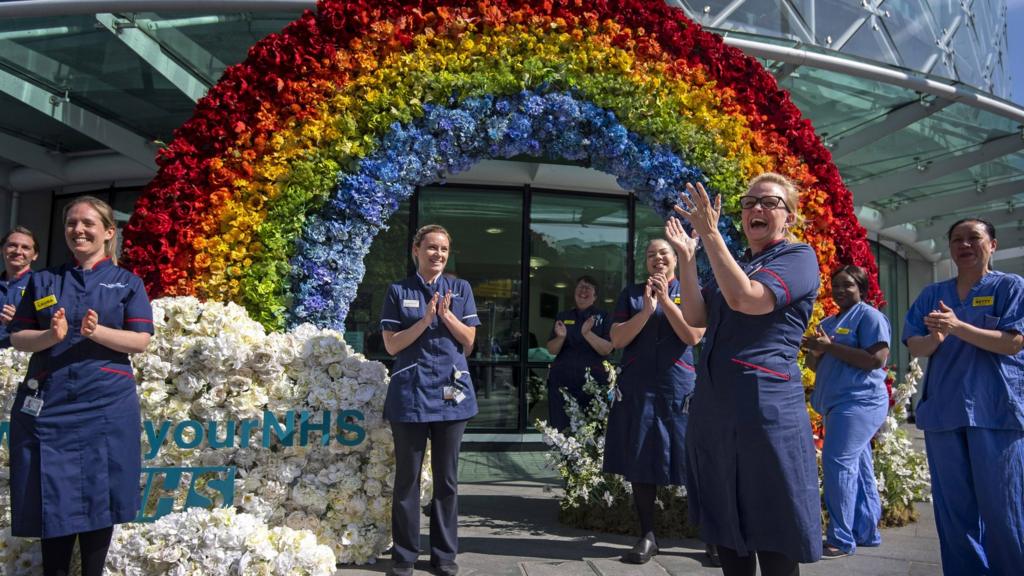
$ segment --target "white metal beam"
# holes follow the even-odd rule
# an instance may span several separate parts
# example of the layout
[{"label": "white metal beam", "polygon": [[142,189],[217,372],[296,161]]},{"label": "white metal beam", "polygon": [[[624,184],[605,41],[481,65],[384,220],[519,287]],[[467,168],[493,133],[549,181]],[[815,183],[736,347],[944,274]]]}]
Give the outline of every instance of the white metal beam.
[{"label": "white metal beam", "polygon": [[914,166],[857,182],[849,186],[856,203],[867,203],[879,200],[944,176],[962,171],[1024,149],[1024,135],[1018,132],[987,141],[977,148],[969,152],[930,158],[931,163]]},{"label": "white metal beam", "polygon": [[109,13],[98,13],[95,17],[100,24],[113,34],[162,76],[169,81],[193,101],[197,101],[205,95],[209,87],[206,83],[169,57],[164,51],[160,43],[135,26],[132,22]]},{"label": "white metal beam", "polygon": [[57,94],[27,81],[0,68],[0,91],[22,102],[32,108],[95,140],[103,145],[132,159],[146,167],[156,169],[155,156],[157,148],[145,138],[72,102],[66,94]]},{"label": "white metal beam", "polygon": [[64,180],[65,160],[60,153],[53,152],[43,147],[6,133],[0,132],[0,156],[16,163],[39,171],[60,180]]},{"label": "white metal beam", "polygon": [[238,14],[236,15],[215,15],[161,20],[147,14],[145,19],[137,18],[136,23],[139,29],[185,62],[192,66],[194,71],[202,76],[201,81],[208,85],[212,86],[228,66],[182,31],[179,28],[198,26],[218,25],[233,22],[251,20],[251,14]]},{"label": "white metal beam", "polygon": [[947,100],[937,99],[930,101],[919,99],[889,111],[881,121],[868,125],[860,130],[842,135],[830,141],[830,147],[833,159],[838,159],[864,147],[874,143],[884,136],[897,132],[949,106],[952,102]]},{"label": "white metal beam", "polygon": [[833,71],[857,77],[865,78],[954,101],[964,103],[974,108],[983,109],[1024,124],[1024,107],[997,98],[952,80],[941,80],[887,66],[861,61],[852,56],[825,53],[730,36],[727,30],[716,30],[724,36],[725,43],[740,49],[749,55]]},{"label": "white metal beam", "polygon": [[1012,201],[1004,204],[996,205],[978,209],[973,211],[968,215],[962,215],[939,218],[926,224],[917,225],[918,234],[920,239],[934,238],[937,243],[945,242],[949,227],[954,223],[963,218],[981,218],[989,222],[994,226],[998,226],[1024,220],[1024,208],[1014,205]]},{"label": "white metal beam", "polygon": [[1015,180],[985,187],[978,189],[967,189],[951,194],[947,194],[937,197],[926,197],[903,206],[893,211],[884,214],[884,226],[891,226],[909,222],[913,222],[946,215],[957,211],[1001,201],[1006,201],[1018,194],[1024,194],[1024,180]]},{"label": "white metal beam", "polygon": [[92,14],[107,12],[188,12],[204,14],[224,12],[282,12],[312,10],[317,6],[315,0],[9,0],[0,2],[0,18],[51,17],[55,15]]}]

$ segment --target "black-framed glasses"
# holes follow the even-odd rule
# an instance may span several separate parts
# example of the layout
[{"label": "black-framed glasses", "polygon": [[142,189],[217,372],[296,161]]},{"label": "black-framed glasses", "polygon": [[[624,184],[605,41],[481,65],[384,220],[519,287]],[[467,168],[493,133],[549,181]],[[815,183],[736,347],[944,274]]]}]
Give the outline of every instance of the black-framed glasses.
[{"label": "black-framed glasses", "polygon": [[781,205],[784,209],[789,210],[783,197],[777,196],[764,196],[758,197],[756,196],[746,195],[739,198],[739,202],[742,209],[752,209],[759,204],[766,210],[773,210]]}]

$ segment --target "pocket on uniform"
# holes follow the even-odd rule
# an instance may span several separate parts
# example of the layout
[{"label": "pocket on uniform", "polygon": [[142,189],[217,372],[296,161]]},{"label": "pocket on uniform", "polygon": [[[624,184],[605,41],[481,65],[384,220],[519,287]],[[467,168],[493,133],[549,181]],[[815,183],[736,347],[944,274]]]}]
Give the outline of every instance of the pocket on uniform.
[{"label": "pocket on uniform", "polygon": [[986,314],[982,317],[982,329],[995,329],[998,327],[1002,317]]}]

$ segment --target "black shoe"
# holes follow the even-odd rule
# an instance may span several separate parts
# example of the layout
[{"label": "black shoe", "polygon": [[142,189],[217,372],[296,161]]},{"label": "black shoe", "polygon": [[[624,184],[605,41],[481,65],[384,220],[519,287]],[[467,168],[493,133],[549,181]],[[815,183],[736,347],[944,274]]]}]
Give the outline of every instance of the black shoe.
[{"label": "black shoe", "polygon": [[658,548],[655,542],[653,534],[648,534],[637,541],[633,548],[622,557],[623,562],[634,564],[645,564],[654,556],[658,554]]},{"label": "black shoe", "polygon": [[712,544],[706,544],[705,549],[705,553],[708,559],[708,563],[713,567],[720,567],[722,566],[720,558],[716,546]]},{"label": "black shoe", "polygon": [[435,573],[441,576],[456,576],[459,571],[459,566],[453,561],[445,561],[443,562],[431,562],[431,565]]},{"label": "black shoe", "polygon": [[414,572],[414,563],[410,562],[394,562],[387,574],[387,576],[413,576]]}]

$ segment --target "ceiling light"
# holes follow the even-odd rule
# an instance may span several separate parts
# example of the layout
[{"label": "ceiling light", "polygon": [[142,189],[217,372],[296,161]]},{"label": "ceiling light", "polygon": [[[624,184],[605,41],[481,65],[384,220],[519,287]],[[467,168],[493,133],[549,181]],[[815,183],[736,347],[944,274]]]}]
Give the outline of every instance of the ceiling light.
[{"label": "ceiling light", "polygon": [[539,268],[545,266],[550,263],[546,259],[538,256],[534,256],[530,258],[530,264],[531,268]]},{"label": "ceiling light", "polygon": [[503,232],[503,229],[498,227],[491,227],[484,230],[489,234],[499,234]]},{"label": "ceiling light", "polygon": [[556,282],[555,284],[554,282],[554,287],[559,289],[563,289],[567,287],[567,284],[564,282]]}]

